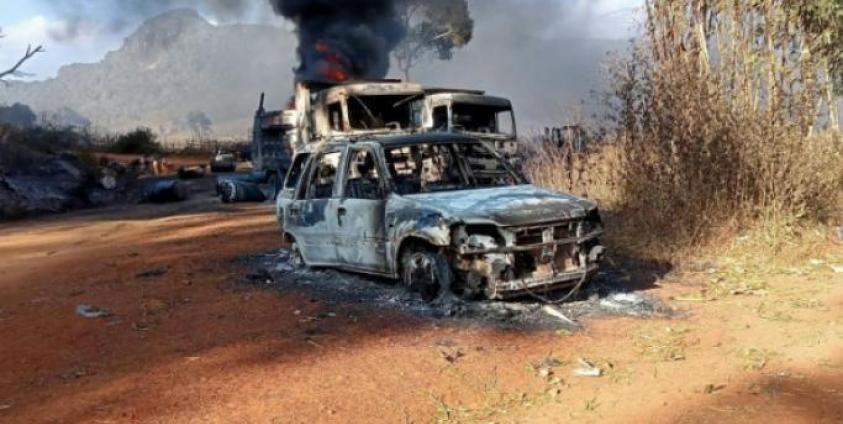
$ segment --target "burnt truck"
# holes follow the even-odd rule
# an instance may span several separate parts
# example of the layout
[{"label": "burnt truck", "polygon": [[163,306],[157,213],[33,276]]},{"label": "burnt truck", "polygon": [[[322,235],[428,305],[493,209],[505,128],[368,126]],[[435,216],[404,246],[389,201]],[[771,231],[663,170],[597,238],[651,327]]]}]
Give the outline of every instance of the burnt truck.
[{"label": "burnt truck", "polygon": [[605,249],[598,241],[603,229],[597,206],[588,200],[539,188],[527,183],[498,153],[476,137],[445,132],[424,133],[326,141],[296,154],[277,202],[277,217],[285,238],[290,242],[294,264],[329,267],[397,279],[429,301],[453,294],[468,298],[500,299],[531,294],[536,295],[561,288],[582,286],[597,270]]},{"label": "burnt truck", "polygon": [[274,175],[283,178],[289,166],[293,152],[292,148],[295,135],[295,112],[290,110],[267,111],[264,107],[265,95],[261,93],[259,105],[254,118],[251,151],[252,162],[254,170],[261,174],[265,180]]},{"label": "burnt truck", "polygon": [[426,88],[424,97],[415,101],[413,108],[422,119],[417,124],[426,131],[440,131],[466,134],[487,142],[489,146],[510,160],[517,155],[517,133],[514,112],[510,100],[504,98],[486,95],[485,91],[442,88]]},{"label": "burnt truck", "polygon": [[296,83],[294,95],[287,110],[279,111],[264,111],[263,94],[255,118],[253,140],[253,162],[256,168],[268,173],[289,168],[291,155],[329,141],[365,137],[379,137],[424,132],[450,132],[471,135],[483,141],[509,159],[515,158],[517,139],[515,119],[511,103],[508,99],[486,95],[484,91],[440,88],[425,88],[418,84],[392,80],[329,82],[301,81]]}]

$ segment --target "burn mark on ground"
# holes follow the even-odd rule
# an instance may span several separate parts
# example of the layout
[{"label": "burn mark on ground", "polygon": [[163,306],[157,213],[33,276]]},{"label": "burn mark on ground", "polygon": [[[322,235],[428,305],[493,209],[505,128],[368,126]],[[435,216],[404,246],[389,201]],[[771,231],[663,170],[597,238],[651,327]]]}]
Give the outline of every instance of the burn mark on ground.
[{"label": "burn mark on ground", "polygon": [[[396,311],[423,318],[446,320],[457,324],[484,325],[504,329],[577,331],[582,328],[581,318],[611,316],[624,316],[645,318],[660,317],[678,317],[680,313],[645,292],[652,282],[636,281],[635,272],[627,271],[625,264],[605,267],[592,282],[569,300],[558,304],[549,304],[529,297],[510,301],[476,301],[466,302],[455,299],[438,303],[425,303],[417,294],[409,292],[397,282],[322,268],[296,268],[291,264],[289,250],[281,250],[241,258],[250,269],[246,279],[249,284],[271,290],[304,292],[312,298],[328,303],[362,305],[370,308]],[[546,297],[551,300],[566,297],[567,289]],[[659,274],[651,270],[645,273],[651,278],[658,278]]]}]

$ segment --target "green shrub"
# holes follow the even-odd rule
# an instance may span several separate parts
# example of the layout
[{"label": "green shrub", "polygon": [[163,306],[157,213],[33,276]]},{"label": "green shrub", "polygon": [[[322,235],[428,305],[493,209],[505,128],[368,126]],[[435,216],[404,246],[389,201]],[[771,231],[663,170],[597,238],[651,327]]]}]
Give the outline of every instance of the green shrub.
[{"label": "green shrub", "polygon": [[150,128],[139,128],[128,133],[118,136],[109,149],[112,153],[125,154],[154,154],[162,152],[162,145],[157,141],[157,137]]}]

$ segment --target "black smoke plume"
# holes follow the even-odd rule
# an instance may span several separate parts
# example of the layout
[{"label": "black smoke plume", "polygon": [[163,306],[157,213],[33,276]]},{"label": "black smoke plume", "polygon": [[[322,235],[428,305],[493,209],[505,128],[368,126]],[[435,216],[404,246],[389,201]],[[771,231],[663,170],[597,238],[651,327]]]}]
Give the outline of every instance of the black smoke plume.
[{"label": "black smoke plume", "polygon": [[405,29],[397,17],[395,0],[270,0],[276,12],[296,24],[299,41],[298,51],[301,63],[296,72],[298,80],[339,81],[354,79],[377,79],[385,77],[389,70],[390,54],[404,36]]}]

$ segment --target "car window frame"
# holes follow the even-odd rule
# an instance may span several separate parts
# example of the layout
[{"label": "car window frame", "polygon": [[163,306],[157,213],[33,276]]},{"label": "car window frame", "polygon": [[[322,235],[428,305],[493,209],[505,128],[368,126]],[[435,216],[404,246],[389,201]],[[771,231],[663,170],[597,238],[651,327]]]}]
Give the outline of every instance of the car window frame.
[{"label": "car window frame", "polygon": [[[388,156],[388,150],[412,146],[418,144],[450,144],[452,149],[456,144],[470,144],[478,146],[497,158],[506,170],[514,179],[514,186],[530,184],[529,180],[521,173],[517,170],[497,151],[491,148],[480,140],[473,139],[471,140],[436,140],[417,143],[399,143],[381,146],[380,153],[383,158],[383,165],[385,169],[386,187],[387,192],[383,195],[388,196],[390,192],[402,196],[408,194],[401,194],[399,190],[396,182],[390,170]],[[464,190],[470,190],[473,188],[467,188]]]},{"label": "car window frame", "polygon": [[[297,193],[296,199],[306,201],[331,199],[337,197],[337,183],[341,181],[342,173],[338,170],[342,168],[345,157],[344,153],[346,149],[341,147],[327,149],[313,153],[308,161],[307,178],[299,183],[299,189]],[[327,155],[336,153],[340,155],[340,159],[338,166],[337,175],[333,184],[331,197],[327,198],[313,198],[310,188],[317,168],[318,159]]]},{"label": "car window frame", "polygon": [[[377,150],[370,146],[349,146],[345,152],[343,163],[344,170],[342,173],[342,186],[339,195],[339,199],[373,200],[381,201],[387,198],[389,190],[386,183],[386,175],[380,160]],[[378,185],[380,189],[380,196],[376,199],[364,199],[349,197],[346,192],[352,156],[356,151],[365,151],[371,154],[377,168],[378,176]]]},{"label": "car window frame", "polygon": [[[295,155],[291,162],[290,168],[285,176],[282,190],[294,190],[296,189],[308,170],[308,162],[313,156],[312,152],[303,152]],[[305,159],[301,159],[299,175],[297,180],[294,184],[289,181],[296,167],[297,162],[301,158]]]}]

